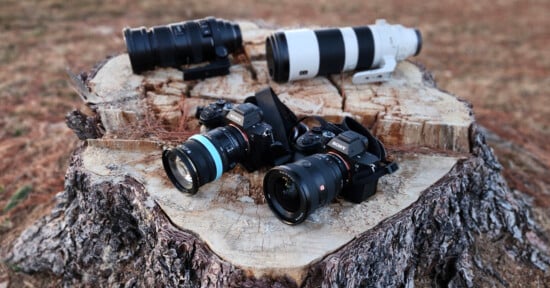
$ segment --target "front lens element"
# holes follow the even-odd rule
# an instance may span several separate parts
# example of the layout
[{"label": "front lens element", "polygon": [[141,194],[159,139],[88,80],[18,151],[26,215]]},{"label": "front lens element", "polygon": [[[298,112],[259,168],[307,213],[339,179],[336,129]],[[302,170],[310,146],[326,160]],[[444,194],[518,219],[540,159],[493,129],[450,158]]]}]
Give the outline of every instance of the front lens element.
[{"label": "front lens element", "polygon": [[291,178],[287,176],[283,176],[277,179],[276,179],[274,184],[275,186],[274,190],[275,191],[275,197],[276,201],[280,204],[282,208],[290,212],[294,213],[299,209],[300,199],[299,189]]},{"label": "front lens element", "polygon": [[423,42],[422,34],[421,34],[420,30],[416,29],[414,29],[417,39],[417,47],[414,56],[416,56],[420,53],[422,48]]},{"label": "front lens element", "polygon": [[196,169],[191,160],[179,147],[174,149],[164,151],[162,157],[163,166],[168,177],[177,189],[183,192],[194,194],[196,193],[200,184],[200,179]]},{"label": "front lens element", "polygon": [[191,174],[192,173],[189,169],[183,162],[180,158],[176,158],[175,161],[175,166],[177,173],[175,173],[180,183],[185,189],[190,190],[192,189],[193,185],[193,178]]}]

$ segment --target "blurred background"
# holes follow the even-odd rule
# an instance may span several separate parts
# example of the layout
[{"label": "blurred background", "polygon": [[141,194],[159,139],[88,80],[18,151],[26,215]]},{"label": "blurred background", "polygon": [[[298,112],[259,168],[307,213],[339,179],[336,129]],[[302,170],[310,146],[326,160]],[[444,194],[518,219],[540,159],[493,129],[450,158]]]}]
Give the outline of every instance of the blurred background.
[{"label": "blurred background", "polygon": [[[84,105],[69,84],[65,69],[80,72],[88,71],[108,56],[126,52],[121,32],[124,27],[151,26],[211,16],[232,20],[247,19],[271,27],[316,25],[321,26],[347,26],[373,24],[377,17],[410,27],[417,27],[423,32],[424,44],[421,54],[412,60],[422,64],[434,75],[439,87],[473,104],[476,119],[486,129],[489,141],[504,167],[504,174],[510,186],[525,193],[533,204],[535,217],[546,232],[550,231],[550,111],[550,2],[546,0],[453,1],[449,0],[431,0],[417,1],[401,0],[293,1],[289,0],[239,1],[218,0],[182,1],[126,1],[0,0],[0,257],[24,228],[50,211],[55,203],[54,195],[63,189],[63,180],[71,152],[79,141],[63,122],[65,114]],[[9,282],[11,287],[49,286],[57,281],[55,277],[44,275],[27,276],[16,272],[16,268],[0,264],[0,287]]]}]

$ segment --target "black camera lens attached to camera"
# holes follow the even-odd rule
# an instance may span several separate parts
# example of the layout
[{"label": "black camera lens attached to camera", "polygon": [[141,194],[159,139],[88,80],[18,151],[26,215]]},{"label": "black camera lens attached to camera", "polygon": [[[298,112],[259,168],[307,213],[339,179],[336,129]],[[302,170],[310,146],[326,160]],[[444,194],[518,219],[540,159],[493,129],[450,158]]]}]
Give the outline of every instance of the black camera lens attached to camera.
[{"label": "black camera lens attached to camera", "polygon": [[199,134],[193,135],[185,142],[173,149],[164,151],[162,158],[164,168],[169,178],[172,182],[180,191],[188,193],[195,194],[200,186],[215,180],[221,177],[223,173],[231,169],[246,156],[248,144],[245,137],[239,129],[231,125],[214,129],[203,135]]},{"label": "black camera lens attached to camera", "polygon": [[268,171],[264,178],[263,184],[265,197],[268,204],[277,217],[287,224],[297,224],[302,222],[316,209],[329,203],[335,198],[342,189],[345,176],[347,173],[345,164],[341,159],[329,154],[315,154],[292,163],[276,167]]},{"label": "black camera lens attached to camera", "polygon": [[385,161],[385,152],[376,155],[370,152],[382,151],[384,147],[372,147],[382,144],[377,140],[371,137],[373,143],[369,143],[370,134],[366,136],[350,130],[338,134],[328,142],[326,153],[318,153],[289,164],[278,166],[268,171],[264,178],[263,184],[265,197],[268,204],[277,217],[286,223],[292,225],[301,223],[318,208],[331,202],[338,194],[347,200],[355,203],[359,203],[365,200],[376,192],[378,179],[384,175],[394,172],[398,168],[396,163]]},{"label": "black camera lens attached to camera", "polygon": [[237,106],[232,110],[226,116],[229,121],[228,125],[213,129],[204,134],[197,134],[192,136],[186,141],[173,149],[165,150],[162,157],[163,165],[168,177],[172,182],[180,191],[188,193],[195,194],[200,186],[215,180],[221,177],[223,173],[233,168],[239,163],[243,162],[246,156],[250,154],[250,146],[248,134],[251,127],[261,123],[261,110],[253,104],[247,103]]},{"label": "black camera lens attached to camera", "polygon": [[269,73],[272,79],[278,82],[286,82],[296,80],[313,78],[318,75],[326,75],[355,70],[360,72],[355,73],[352,80],[354,84],[385,81],[389,79],[396,66],[397,62],[418,54],[422,46],[422,38],[419,30],[405,27],[401,25],[391,25],[381,19],[376,21],[376,25],[316,30],[304,29],[280,31],[273,34],[266,39],[266,55]]},{"label": "black camera lens attached to camera", "polygon": [[211,62],[207,65],[184,70],[184,81],[228,74],[230,65],[228,55],[242,50],[242,37],[240,27],[236,24],[209,17],[204,19],[177,23],[162,26],[158,26],[148,29],[144,27],[136,28],[124,28],[123,33],[133,71],[138,74],[156,67],[170,67],[179,68],[183,65],[194,64],[205,62]]}]

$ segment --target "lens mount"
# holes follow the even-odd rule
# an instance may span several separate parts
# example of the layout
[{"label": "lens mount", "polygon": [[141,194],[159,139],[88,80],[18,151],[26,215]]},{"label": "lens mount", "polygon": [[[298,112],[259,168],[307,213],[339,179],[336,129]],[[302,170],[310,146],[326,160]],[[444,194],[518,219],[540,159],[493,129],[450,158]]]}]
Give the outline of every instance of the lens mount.
[{"label": "lens mount", "polygon": [[221,42],[219,43],[214,43],[215,46],[223,46],[230,52],[238,53],[242,51],[242,34],[239,25],[226,21],[222,20],[218,20],[211,18],[209,23],[213,31],[219,31],[218,37],[212,37],[216,42],[216,38]]}]

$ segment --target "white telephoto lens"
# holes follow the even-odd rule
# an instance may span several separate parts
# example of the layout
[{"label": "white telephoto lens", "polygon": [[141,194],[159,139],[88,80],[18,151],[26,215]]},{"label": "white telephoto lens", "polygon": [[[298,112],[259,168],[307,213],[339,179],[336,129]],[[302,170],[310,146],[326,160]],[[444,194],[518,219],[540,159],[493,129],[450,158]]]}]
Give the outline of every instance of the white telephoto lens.
[{"label": "white telephoto lens", "polygon": [[326,75],[339,73],[343,71],[363,71],[354,76],[354,83],[364,83],[387,80],[395,68],[397,62],[418,54],[422,45],[421,33],[416,29],[408,28],[401,25],[391,25],[382,20],[378,20],[374,25],[354,27],[321,29],[316,30],[306,29],[279,31],[269,36],[266,40],[266,54],[269,74],[274,81],[281,82],[312,78],[319,75]]}]

